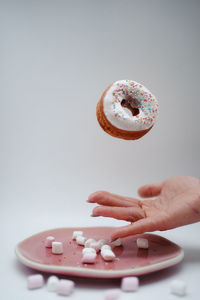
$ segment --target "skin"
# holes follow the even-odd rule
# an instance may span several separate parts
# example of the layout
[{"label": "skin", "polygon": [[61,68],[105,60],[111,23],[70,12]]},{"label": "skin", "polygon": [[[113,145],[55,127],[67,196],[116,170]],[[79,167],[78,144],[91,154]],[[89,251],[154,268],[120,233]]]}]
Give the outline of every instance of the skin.
[{"label": "skin", "polygon": [[160,230],[160,231],[172,229],[181,226],[194,223],[200,221],[200,180],[194,177],[184,176],[167,179],[162,182],[141,186],[138,191],[139,196],[146,199],[141,200],[134,198],[126,197],[114,194],[104,191],[98,191],[90,195],[88,199],[88,203],[95,203],[99,205],[93,209],[92,216],[96,217],[98,216],[109,217],[130,222],[128,226],[119,227],[113,230],[111,234],[111,239],[113,240],[131,235]]}]

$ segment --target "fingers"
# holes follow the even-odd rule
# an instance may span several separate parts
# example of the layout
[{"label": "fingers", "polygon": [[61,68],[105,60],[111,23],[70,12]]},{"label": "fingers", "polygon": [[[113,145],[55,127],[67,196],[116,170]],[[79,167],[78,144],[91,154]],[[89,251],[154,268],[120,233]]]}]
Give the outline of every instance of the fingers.
[{"label": "fingers", "polygon": [[121,227],[115,230],[111,235],[111,239],[114,240],[118,238],[121,238],[126,237],[131,235],[140,234],[146,232],[150,232],[158,230],[164,230],[166,229],[162,226],[160,217],[149,218],[141,219],[132,224],[131,224],[127,226]]},{"label": "fingers", "polygon": [[134,222],[142,218],[145,218],[145,213],[142,208],[138,207],[118,207],[102,206],[98,206],[93,209],[93,213],[92,216],[96,216],[111,217],[116,219],[130,221],[130,222]]},{"label": "fingers", "polygon": [[151,197],[158,196],[161,192],[163,184],[163,182],[158,183],[145,185],[139,188],[138,190],[138,194],[142,197],[146,198],[147,197]]},{"label": "fingers", "polygon": [[120,196],[118,195],[103,191],[98,191],[96,192],[91,194],[88,199],[88,202],[93,203],[97,203],[101,205],[111,206],[126,207],[132,206],[136,205],[136,206],[140,205],[140,200],[139,200],[132,198]]}]

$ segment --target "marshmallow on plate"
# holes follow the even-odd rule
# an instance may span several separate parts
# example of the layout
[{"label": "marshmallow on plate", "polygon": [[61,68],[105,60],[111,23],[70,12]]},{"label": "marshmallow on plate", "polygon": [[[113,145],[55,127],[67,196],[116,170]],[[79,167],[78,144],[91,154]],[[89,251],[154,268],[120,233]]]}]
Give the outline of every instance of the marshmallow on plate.
[{"label": "marshmallow on plate", "polygon": [[63,243],[61,242],[53,242],[52,245],[52,253],[55,254],[62,254],[63,252]]},{"label": "marshmallow on plate", "polygon": [[122,240],[119,238],[117,239],[113,241],[112,241],[111,245],[115,247],[123,245],[122,244]]},{"label": "marshmallow on plate", "polygon": [[96,242],[96,240],[92,238],[90,238],[86,240],[84,245],[86,248],[90,248],[91,243]]},{"label": "marshmallow on plate", "polygon": [[101,247],[101,251],[103,251],[107,249],[108,251],[108,249],[111,250],[111,246],[106,244],[105,244]]},{"label": "marshmallow on plate", "polygon": [[76,241],[78,245],[84,246],[86,239],[84,236],[80,235],[79,234],[76,238]]},{"label": "marshmallow on plate", "polygon": [[95,251],[95,253],[93,252],[86,252],[83,256],[81,262],[84,263],[92,263],[90,264],[95,263],[96,257],[97,255]]},{"label": "marshmallow on plate", "polygon": [[83,235],[83,231],[73,231],[72,238],[74,241],[77,237],[78,236]]},{"label": "marshmallow on plate", "polygon": [[111,249],[103,249],[102,251],[101,249],[101,254],[102,258],[106,261],[113,261],[115,259],[115,255]]},{"label": "marshmallow on plate", "polygon": [[144,238],[137,238],[136,243],[137,243],[137,247],[140,248],[144,249],[148,249],[149,245],[148,240]]},{"label": "marshmallow on plate", "polygon": [[85,253],[95,253],[96,255],[96,250],[93,248],[88,248],[90,247],[86,248],[83,248],[82,252],[83,256]]},{"label": "marshmallow on plate", "polygon": [[56,241],[55,240],[55,237],[51,236],[47,236],[49,237],[46,237],[45,242],[45,247],[50,248],[52,247],[52,242]]},{"label": "marshmallow on plate", "polygon": [[30,289],[34,289],[41,288],[44,284],[44,279],[42,275],[40,274],[34,274],[36,275],[32,275],[28,276],[27,283],[27,288]]}]

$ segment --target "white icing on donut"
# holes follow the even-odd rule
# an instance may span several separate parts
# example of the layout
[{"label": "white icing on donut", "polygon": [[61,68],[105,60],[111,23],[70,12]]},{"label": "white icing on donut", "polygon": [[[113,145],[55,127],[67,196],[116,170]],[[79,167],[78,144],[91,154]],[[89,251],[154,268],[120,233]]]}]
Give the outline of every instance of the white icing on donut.
[{"label": "white icing on donut", "polygon": [[[149,129],[154,123],[158,113],[158,103],[154,95],[145,87],[139,83],[131,80],[120,80],[113,83],[106,93],[104,97],[103,106],[104,113],[106,117],[111,124],[117,128],[124,130],[131,131],[139,131]],[[139,101],[139,114],[134,117],[132,113],[127,107],[122,107],[121,103],[124,98],[129,95]]]}]

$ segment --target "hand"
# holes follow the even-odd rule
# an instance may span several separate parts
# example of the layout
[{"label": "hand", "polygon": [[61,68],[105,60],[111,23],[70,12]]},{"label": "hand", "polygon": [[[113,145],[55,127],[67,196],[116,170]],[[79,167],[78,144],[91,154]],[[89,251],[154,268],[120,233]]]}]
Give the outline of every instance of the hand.
[{"label": "hand", "polygon": [[140,200],[133,198],[125,197],[113,194],[103,191],[98,191],[90,195],[87,202],[100,204],[96,207],[93,210],[92,216],[99,216],[110,217],[131,222],[131,224],[126,226],[120,227],[114,230],[111,235],[111,239],[115,239],[146,232],[151,232],[157,230],[166,230],[200,221],[200,180],[194,177],[184,176],[186,177],[177,177],[171,178],[159,183],[147,185],[140,187],[138,191],[139,195],[144,198],[157,197],[154,199]]}]

